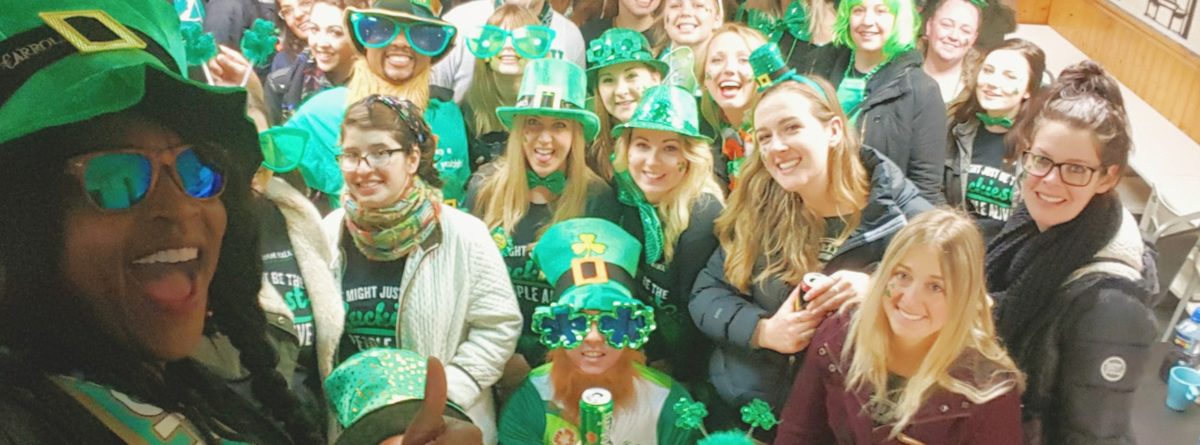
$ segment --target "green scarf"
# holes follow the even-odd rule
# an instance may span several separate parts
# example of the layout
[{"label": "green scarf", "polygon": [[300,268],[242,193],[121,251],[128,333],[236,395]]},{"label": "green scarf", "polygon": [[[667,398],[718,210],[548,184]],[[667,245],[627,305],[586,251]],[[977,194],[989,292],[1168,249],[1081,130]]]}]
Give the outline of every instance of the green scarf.
[{"label": "green scarf", "polygon": [[531,170],[526,169],[526,173],[527,185],[530,190],[540,187],[545,187],[552,193],[556,195],[561,195],[566,185],[566,178],[564,173],[560,171],[556,171],[545,178],[539,176]]},{"label": "green scarf", "polygon": [[643,226],[643,243],[647,264],[655,264],[662,258],[664,238],[661,222],[655,206],[647,201],[642,190],[637,186],[627,170],[613,174],[617,185],[617,197],[620,202],[637,209]]},{"label": "green scarf", "polygon": [[413,178],[413,182],[406,195],[396,204],[388,208],[376,209],[361,208],[348,193],[344,193],[342,199],[346,214],[346,226],[357,248],[371,261],[391,261],[407,256],[416,246],[425,241],[437,227],[441,198],[441,192],[427,185],[418,178]]},{"label": "green scarf", "polygon": [[862,110],[860,106],[868,94],[867,86],[872,77],[889,62],[885,61],[879,64],[861,78],[855,78],[851,76],[854,69],[855,61],[855,55],[852,51],[849,63],[844,73],[843,78],[837,87],[836,92],[837,97],[845,113],[851,121],[851,123],[857,123],[857,119],[861,113]]},{"label": "green scarf", "polygon": [[1008,117],[994,117],[982,112],[980,112],[975,115],[985,126],[999,126],[1010,130],[1014,124],[1013,119]]}]

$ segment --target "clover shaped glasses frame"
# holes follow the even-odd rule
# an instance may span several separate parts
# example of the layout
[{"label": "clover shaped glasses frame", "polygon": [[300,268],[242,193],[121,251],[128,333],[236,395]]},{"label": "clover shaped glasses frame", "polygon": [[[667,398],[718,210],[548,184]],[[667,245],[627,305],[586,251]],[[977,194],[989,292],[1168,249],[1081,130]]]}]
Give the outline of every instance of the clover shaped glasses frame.
[{"label": "clover shaped glasses frame", "polygon": [[639,303],[623,303],[617,302],[610,310],[591,313],[576,310],[569,305],[556,303],[549,306],[542,306],[535,310],[532,329],[539,334],[541,342],[551,349],[560,348],[573,349],[579,347],[594,325],[605,338],[606,344],[618,350],[626,348],[639,349],[649,340],[650,332],[656,328],[653,311]]},{"label": "clover shaped glasses frame", "polygon": [[551,49],[551,45],[556,34],[554,30],[546,26],[540,25],[529,25],[510,30],[486,23],[481,29],[479,36],[466,39],[467,46],[471,53],[480,59],[489,59],[499,54],[505,45],[505,41],[511,41],[517,54],[526,59],[539,59],[545,57]]}]

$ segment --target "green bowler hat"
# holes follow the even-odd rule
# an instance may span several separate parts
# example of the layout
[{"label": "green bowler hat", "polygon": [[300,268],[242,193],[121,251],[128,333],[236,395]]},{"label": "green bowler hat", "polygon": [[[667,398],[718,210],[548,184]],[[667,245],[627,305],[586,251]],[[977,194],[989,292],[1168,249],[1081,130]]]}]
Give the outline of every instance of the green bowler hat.
[{"label": "green bowler hat", "polygon": [[[327,398],[338,422],[344,429],[336,444],[376,444],[392,436],[403,434],[420,409],[425,393],[427,359],[414,351],[391,348],[371,348],[355,354],[334,369],[324,383]],[[461,420],[470,421],[463,410],[449,402],[444,414]]]},{"label": "green bowler hat", "polygon": [[[99,3],[93,0],[0,0],[0,87],[0,150],[17,149],[8,142],[38,131],[88,120],[98,116],[137,107],[169,127],[188,134],[203,135],[227,148],[235,158],[235,166],[251,174],[262,161],[257,132],[245,113],[246,93],[242,88],[216,87],[188,80],[184,41],[180,33],[180,22],[171,3],[160,0],[133,0]],[[75,147],[61,147],[72,154],[80,150]]]},{"label": "green bowler hat", "polygon": [[610,28],[589,43],[589,47],[586,53],[588,68],[587,72],[589,85],[594,86],[597,81],[598,72],[602,68],[625,63],[643,63],[655,70],[665,77],[669,69],[668,64],[654,57],[652,47],[644,35],[639,32],[625,28]]},{"label": "green bowler hat", "polygon": [[690,138],[712,143],[711,138],[703,135],[699,132],[697,105],[696,98],[688,90],[672,85],[658,85],[646,89],[633,115],[630,120],[615,127],[612,132],[613,137],[619,137],[623,132],[636,128],[665,131],[679,134]]},{"label": "green bowler hat", "polygon": [[498,107],[496,112],[499,119],[506,128],[512,130],[514,116],[521,115],[543,116],[575,120],[582,125],[585,138],[589,140],[594,139],[599,131],[599,121],[596,115],[584,107],[586,98],[586,80],[583,68],[560,58],[548,57],[530,61],[525,69],[515,106]]},{"label": "green bowler hat", "polygon": [[533,250],[532,257],[540,267],[550,283],[558,289],[558,303],[568,305],[577,310],[595,310],[602,311],[611,309],[614,303],[635,303],[632,292],[638,284],[635,280],[642,246],[638,240],[618,226],[606,220],[595,218],[576,218],[557,223],[547,229]]},{"label": "green bowler hat", "polygon": [[760,46],[753,51],[749,58],[755,81],[758,85],[757,91],[761,92],[774,85],[787,80],[797,81],[810,87],[820,94],[825,95],[824,90],[815,82],[811,79],[798,73],[795,69],[788,66],[777,44],[773,42],[769,42]]}]

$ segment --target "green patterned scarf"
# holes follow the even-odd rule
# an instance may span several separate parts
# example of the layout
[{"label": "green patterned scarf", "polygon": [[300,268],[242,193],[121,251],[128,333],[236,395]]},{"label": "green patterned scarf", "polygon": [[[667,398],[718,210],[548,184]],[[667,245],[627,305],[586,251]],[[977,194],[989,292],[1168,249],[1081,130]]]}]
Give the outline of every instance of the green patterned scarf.
[{"label": "green patterned scarf", "polygon": [[613,174],[616,184],[618,200],[622,203],[637,209],[643,226],[643,244],[647,264],[655,264],[662,258],[664,237],[660,218],[654,205],[647,201],[643,192],[631,177],[627,170]]},{"label": "green patterned scarf", "polygon": [[395,205],[387,208],[377,209],[361,208],[348,193],[343,194],[342,200],[346,213],[346,226],[357,248],[371,261],[392,261],[408,255],[414,248],[427,239],[430,234],[437,228],[441,198],[441,192],[429,186],[418,178],[413,178],[413,182],[406,195]]}]

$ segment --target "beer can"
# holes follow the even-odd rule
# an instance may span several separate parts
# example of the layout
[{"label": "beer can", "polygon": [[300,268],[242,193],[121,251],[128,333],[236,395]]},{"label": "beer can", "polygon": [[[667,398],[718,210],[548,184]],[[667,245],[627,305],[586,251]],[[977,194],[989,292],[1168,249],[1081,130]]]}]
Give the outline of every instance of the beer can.
[{"label": "beer can", "polygon": [[805,273],[800,284],[800,298],[796,299],[794,310],[797,311],[803,310],[807,303],[803,297],[816,285],[825,281],[829,280],[829,277],[821,273],[815,272]]},{"label": "beer can", "polygon": [[613,419],[614,403],[610,391],[603,388],[591,388],[584,391],[580,400],[580,433],[583,445],[611,445],[609,434]]}]

